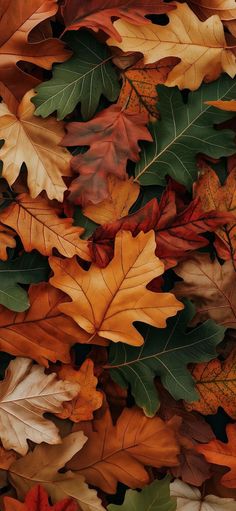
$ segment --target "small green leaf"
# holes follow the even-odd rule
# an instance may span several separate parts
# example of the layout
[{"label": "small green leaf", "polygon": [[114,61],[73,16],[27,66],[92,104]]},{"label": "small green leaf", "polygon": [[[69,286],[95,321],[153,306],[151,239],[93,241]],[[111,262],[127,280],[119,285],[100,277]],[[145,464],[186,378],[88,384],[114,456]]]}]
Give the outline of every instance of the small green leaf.
[{"label": "small green leaf", "polygon": [[183,103],[182,96],[178,88],[169,88],[162,85],[157,86],[158,91],[160,118],[156,123],[151,125],[149,129],[153,137],[153,142],[143,145],[142,156],[136,167],[136,180],[143,185],[166,185],[165,176],[168,175],[191,190],[193,182],[197,179],[198,171],[196,163],[196,157],[198,153],[202,153],[215,159],[233,154],[235,150],[235,133],[231,130],[216,130],[214,126],[232,117],[232,112],[221,111],[204,103],[210,100],[230,100],[236,95],[236,85],[235,81],[224,75],[214,83],[202,85],[198,91],[189,93],[187,105]]},{"label": "small green leaf", "polygon": [[47,258],[42,256],[36,252],[32,252],[30,253],[25,253],[21,256],[13,260],[9,260],[5,262],[0,261],[0,303],[9,309],[18,312],[22,312],[29,308],[29,304],[27,291],[18,284],[24,284],[37,283],[48,279],[50,269],[49,268]]},{"label": "small green leaf", "polygon": [[169,489],[170,478],[166,477],[165,479],[160,480],[156,480],[149,485],[144,488],[141,492],[134,490],[130,490],[126,491],[124,503],[120,506],[112,504],[108,506],[108,511],[176,511],[176,499],[170,496],[170,487]]},{"label": "small green leaf", "polygon": [[100,98],[102,94],[111,102],[116,100],[120,89],[117,75],[115,69],[111,63],[111,57],[108,48],[100,43],[88,32],[71,32],[65,36],[65,40],[74,52],[73,57],[66,62],[53,66],[53,78],[43,83],[36,88],[37,94],[32,100],[36,107],[35,115],[46,117],[57,110],[57,117],[60,120],[73,111],[77,104],[81,101],[81,111],[82,115],[85,120],[90,119],[94,114],[98,106]]},{"label": "small green leaf", "polygon": [[132,393],[138,406],[142,407],[147,416],[153,416],[159,407],[159,401],[157,392],[154,382],[156,376],[160,377],[163,385],[176,400],[181,399],[188,401],[198,400],[198,394],[195,389],[193,379],[187,367],[189,363],[208,361],[216,357],[216,346],[223,340],[225,328],[217,325],[214,321],[209,320],[193,329],[188,329],[189,324],[195,313],[195,309],[192,302],[185,300],[185,309],[176,316],[167,320],[167,327],[163,329],[148,327],[142,324],[138,329],[146,341],[141,348],[132,347],[122,343],[112,344],[109,356],[111,378],[125,389],[130,384]]}]

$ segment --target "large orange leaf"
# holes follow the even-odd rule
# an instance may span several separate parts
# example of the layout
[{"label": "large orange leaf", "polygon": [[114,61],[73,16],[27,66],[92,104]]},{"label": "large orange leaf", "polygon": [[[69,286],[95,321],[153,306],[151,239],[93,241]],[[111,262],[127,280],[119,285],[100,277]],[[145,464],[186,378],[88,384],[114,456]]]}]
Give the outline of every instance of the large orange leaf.
[{"label": "large orange leaf", "polygon": [[28,177],[27,181],[31,196],[35,198],[42,190],[46,190],[47,194],[50,199],[56,199],[62,202],[64,192],[67,188],[61,176],[70,176],[70,161],[71,157],[69,151],[59,145],[64,133],[64,123],[58,121],[53,117],[45,119],[33,116],[35,108],[31,100],[33,94],[30,90],[24,97],[18,108],[16,115],[10,112],[5,103],[0,103],[0,138],[4,140],[4,143],[0,150],[0,157],[3,161],[3,168],[2,175],[8,182],[10,186],[16,181],[23,163],[27,165]]},{"label": "large orange leaf", "polygon": [[64,48],[64,43],[55,38],[45,38],[41,35],[41,39],[33,42],[29,41],[29,34],[38,24],[51,17],[58,11],[57,0],[16,0],[1,0],[0,5],[0,69],[1,73],[0,82],[0,95],[9,99],[9,93],[12,98],[11,104],[13,104],[15,99],[20,99],[26,92],[37,84],[38,80],[34,77],[21,70],[16,64],[20,61],[29,62],[45,69],[51,69],[53,62],[63,62],[69,58],[70,52]]},{"label": "large orange leaf", "polygon": [[41,197],[33,199],[27,194],[22,194],[17,196],[16,201],[0,213],[0,221],[8,226],[12,227],[20,237],[25,250],[29,252],[36,248],[42,255],[51,255],[55,247],[59,253],[68,258],[77,255],[86,260],[90,260],[90,256],[87,241],[80,239],[80,235],[84,232],[84,228],[73,226],[73,220],[69,218],[64,219],[59,217],[56,207],[48,200]]},{"label": "large orange leaf", "polygon": [[135,239],[129,231],[120,231],[116,237],[114,258],[106,268],[102,269],[93,264],[88,272],[83,270],[78,264],[75,258],[69,260],[52,257],[48,260],[55,274],[50,281],[52,285],[67,293],[73,301],[59,305],[59,309],[64,313],[70,316],[87,332],[91,335],[91,340],[96,334],[116,342],[121,341],[136,346],[143,344],[143,337],[132,324],[136,321],[141,321],[160,328],[165,328],[167,318],[175,315],[184,306],[171,293],[154,293],[146,289],[147,283],[164,272],[164,265],[155,255],[156,246],[154,232],[150,231],[145,234],[141,232]]},{"label": "large orange leaf", "polygon": [[178,465],[178,458],[179,448],[174,430],[158,417],[147,418],[138,407],[130,409],[125,408],[114,427],[109,410],[99,419],[82,423],[74,426],[74,430],[83,430],[88,439],[82,450],[75,455],[67,465],[68,468],[85,477],[87,482],[100,488],[107,493],[115,493],[118,480],[131,488],[141,488],[149,482],[149,476],[147,471],[144,467],[148,465],[155,467]]},{"label": "large orange leaf", "polygon": [[228,472],[222,477],[221,482],[224,486],[231,488],[236,488],[236,424],[228,424],[226,428],[228,440],[228,443],[224,443],[218,440],[213,440],[206,444],[196,446],[197,451],[202,453],[209,462],[217,465],[230,467],[230,471]]},{"label": "large orange leaf", "polygon": [[230,354],[228,358],[223,362],[217,359],[211,361],[207,363],[198,364],[193,367],[192,374],[196,382],[196,388],[200,396],[200,400],[190,403],[185,403],[186,408],[189,410],[195,410],[205,415],[215,414],[220,406],[223,407],[227,414],[234,419],[236,419],[236,350],[234,349]]}]

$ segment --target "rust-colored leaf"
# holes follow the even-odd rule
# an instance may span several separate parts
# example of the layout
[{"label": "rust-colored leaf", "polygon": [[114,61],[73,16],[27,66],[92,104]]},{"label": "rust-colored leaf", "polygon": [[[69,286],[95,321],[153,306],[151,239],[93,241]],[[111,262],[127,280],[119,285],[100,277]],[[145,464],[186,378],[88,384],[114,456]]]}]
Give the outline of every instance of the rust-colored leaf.
[{"label": "rust-colored leaf", "polygon": [[3,261],[7,260],[8,256],[7,252],[7,248],[15,248],[16,244],[15,238],[16,234],[13,230],[8,228],[0,223],[0,260],[4,260]]}]

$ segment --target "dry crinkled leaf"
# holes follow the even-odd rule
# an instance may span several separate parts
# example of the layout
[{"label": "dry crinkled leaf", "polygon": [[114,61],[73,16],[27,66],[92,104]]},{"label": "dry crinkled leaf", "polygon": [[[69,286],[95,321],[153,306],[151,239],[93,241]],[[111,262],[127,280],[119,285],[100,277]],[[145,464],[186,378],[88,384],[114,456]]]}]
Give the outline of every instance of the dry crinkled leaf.
[{"label": "dry crinkled leaf", "polygon": [[15,248],[16,244],[15,238],[16,234],[13,230],[6,227],[0,223],[0,260],[6,261],[8,259],[7,248]]},{"label": "dry crinkled leaf", "polygon": [[48,503],[48,497],[47,493],[42,486],[38,485],[29,490],[25,498],[24,504],[10,497],[4,497],[4,510],[7,511],[78,511],[78,507],[76,502],[71,499],[64,499],[52,506]]},{"label": "dry crinkled leaf", "polygon": [[236,275],[231,261],[228,261],[221,265],[216,258],[213,262],[208,253],[196,253],[188,259],[182,262],[175,268],[175,273],[184,280],[175,284],[174,291],[178,297],[187,297],[194,301],[197,312],[193,324],[197,324],[200,321],[210,318],[223,325],[232,328],[236,328],[236,297],[235,293]]},{"label": "dry crinkled leaf", "polygon": [[20,104],[16,115],[10,112],[5,103],[0,103],[0,138],[4,140],[4,143],[0,150],[0,158],[3,162],[3,167],[2,176],[6,179],[10,186],[16,181],[23,163],[27,165],[28,177],[27,182],[32,198],[37,197],[41,191],[46,190],[47,194],[50,199],[56,199],[62,202],[64,192],[67,188],[61,176],[70,176],[70,162],[71,156],[68,150],[59,145],[64,134],[64,122],[59,122],[53,117],[45,119],[33,116],[35,108],[31,100],[34,94],[30,90],[24,97]]},{"label": "dry crinkled leaf", "polygon": [[78,384],[64,381],[58,381],[55,374],[45,375],[43,368],[37,365],[33,365],[31,360],[19,357],[10,362],[6,372],[5,379],[0,384],[0,435],[3,446],[7,449],[13,449],[24,456],[28,450],[27,438],[37,443],[46,442],[50,444],[55,444],[60,443],[60,437],[57,429],[54,424],[43,417],[43,414],[47,412],[59,412],[62,408],[62,402],[73,399],[78,392]]},{"label": "dry crinkled leaf", "polygon": [[103,398],[103,394],[99,391],[96,390],[96,388],[98,381],[94,374],[94,365],[92,359],[86,359],[81,366],[79,370],[75,370],[72,366],[65,365],[60,368],[57,374],[58,374],[59,379],[77,383],[80,387],[78,395],[70,402],[62,404],[64,409],[58,416],[63,419],[69,418],[71,421],[76,422],[84,421],[93,419],[93,412],[102,406]]},{"label": "dry crinkled leaf", "polygon": [[73,220],[69,218],[60,218],[56,207],[48,200],[41,197],[33,199],[27,194],[22,194],[17,196],[16,201],[0,213],[0,221],[4,224],[13,228],[20,237],[25,250],[29,252],[36,248],[42,255],[52,255],[53,248],[56,248],[60,254],[68,258],[77,255],[86,260],[90,260],[90,256],[87,241],[80,239],[80,235],[84,232],[83,228],[77,226],[73,226]]},{"label": "dry crinkled leaf", "polygon": [[83,477],[68,471],[58,474],[58,470],[63,468],[67,462],[77,453],[80,451],[86,441],[86,436],[80,431],[71,434],[64,438],[60,445],[53,446],[49,446],[45,444],[38,446],[26,456],[21,458],[11,465],[9,472],[9,478],[17,492],[18,498],[22,500],[30,489],[36,484],[40,484],[48,493],[54,503],[59,500],[66,498],[74,498],[79,505],[82,511],[105,511],[94,489],[89,489]]},{"label": "dry crinkled leaf", "polygon": [[64,313],[70,316],[87,332],[91,334],[91,340],[96,334],[116,342],[120,341],[135,346],[143,345],[143,338],[132,323],[136,321],[141,321],[159,328],[165,328],[167,318],[175,315],[184,306],[171,293],[154,293],[146,289],[147,284],[156,277],[162,274],[164,269],[163,264],[155,255],[155,238],[153,230],[145,234],[142,232],[134,239],[131,233],[126,231],[120,231],[116,237],[114,258],[106,268],[102,269],[93,264],[87,272],[78,265],[75,258],[69,260],[50,257],[50,264],[55,274],[50,280],[51,284],[65,292],[71,297],[71,302],[59,305],[59,309]]},{"label": "dry crinkled leaf", "polygon": [[199,490],[199,489],[190,486],[180,480],[176,479],[175,481],[170,484],[170,495],[177,498],[177,506],[176,511],[235,511],[235,499],[221,498],[214,495],[209,495],[203,496]]},{"label": "dry crinkled leaf", "polygon": [[114,221],[127,215],[131,207],[138,198],[140,187],[138,183],[134,183],[132,178],[124,181],[113,175],[108,175],[107,182],[109,196],[100,203],[87,205],[83,210],[83,214],[98,224],[103,224]]},{"label": "dry crinkled leaf", "polygon": [[196,90],[201,84],[203,80],[212,81],[219,77],[220,73],[224,71],[233,78],[236,73],[236,66],[235,55],[227,45],[225,38],[223,24],[218,16],[213,16],[204,22],[201,22],[186,3],[182,4],[176,3],[176,9],[168,13],[169,20],[169,24],[165,26],[150,24],[137,27],[123,20],[114,21],[114,26],[122,38],[122,42],[119,43],[113,39],[108,39],[108,44],[117,46],[124,51],[141,51],[144,56],[144,60],[147,65],[156,62],[165,57],[177,57],[181,58],[181,62],[175,66],[169,74],[165,84],[171,87],[177,85],[180,89],[187,88],[191,90]]},{"label": "dry crinkled leaf", "polygon": [[195,410],[204,415],[216,414],[219,407],[223,407],[227,414],[234,419],[236,419],[236,348],[230,354],[227,359],[223,362],[217,359],[211,361],[207,363],[196,364],[192,370],[192,375],[196,382],[196,388],[200,396],[200,400],[190,403],[185,403],[186,408],[189,410]]},{"label": "dry crinkled leaf", "polygon": [[99,420],[85,422],[74,426],[74,430],[82,429],[88,438],[87,442],[79,453],[73,457],[67,466],[78,474],[84,475],[87,482],[100,488],[107,493],[115,493],[118,480],[131,488],[141,488],[149,482],[149,476],[144,466],[149,465],[154,467],[169,466],[174,466],[178,464],[178,457],[179,449],[174,429],[157,417],[147,418],[138,407],[130,409],[124,408],[114,427],[108,408]]}]

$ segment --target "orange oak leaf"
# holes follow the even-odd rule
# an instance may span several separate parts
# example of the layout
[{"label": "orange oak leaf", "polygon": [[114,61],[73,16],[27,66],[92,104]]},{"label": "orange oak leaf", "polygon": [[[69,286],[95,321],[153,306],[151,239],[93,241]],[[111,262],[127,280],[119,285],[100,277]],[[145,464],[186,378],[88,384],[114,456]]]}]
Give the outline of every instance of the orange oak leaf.
[{"label": "orange oak leaf", "polygon": [[21,61],[30,63],[46,69],[51,69],[53,62],[62,62],[70,58],[71,52],[65,49],[65,44],[61,41],[55,38],[42,38],[36,42],[29,41],[29,36],[32,30],[40,23],[56,14],[58,9],[57,0],[24,0],[23,4],[21,0],[1,0],[0,5],[0,68],[1,72],[0,83],[0,94],[9,105],[16,107],[18,101],[26,92],[37,84],[39,80],[21,69],[17,64]]},{"label": "orange oak leaf", "polygon": [[0,223],[0,260],[4,261],[8,259],[7,248],[15,248],[16,244],[15,238],[16,234],[13,230],[6,227]]},{"label": "orange oak leaf", "polygon": [[64,123],[58,121],[52,117],[45,119],[34,116],[35,107],[31,101],[34,93],[30,90],[24,97],[18,108],[16,115],[10,112],[5,103],[0,103],[0,138],[4,140],[4,143],[0,150],[0,158],[3,162],[3,167],[2,176],[6,179],[10,186],[15,182],[20,172],[22,164],[26,163],[28,174],[27,182],[30,194],[34,199],[42,190],[46,190],[47,194],[50,199],[56,199],[62,202],[64,192],[67,188],[62,177],[70,175],[70,165],[71,156],[68,150],[60,146],[59,144],[64,134]]},{"label": "orange oak leaf", "polygon": [[143,345],[143,337],[132,324],[136,321],[141,321],[159,328],[165,328],[167,318],[174,315],[183,308],[183,304],[177,300],[172,293],[154,293],[146,288],[149,282],[163,273],[164,265],[155,255],[155,238],[153,230],[146,233],[141,232],[135,239],[131,233],[126,231],[120,231],[116,237],[114,258],[106,268],[102,269],[93,264],[88,271],[83,270],[77,263],[75,258],[69,260],[52,257],[48,260],[55,275],[50,279],[51,284],[65,292],[71,297],[71,302],[59,305],[60,311],[72,317],[92,338],[97,334],[115,342],[121,341],[136,346]]},{"label": "orange oak leaf", "polygon": [[236,112],[236,100],[225,101],[219,100],[215,100],[217,101],[210,101],[204,102],[207,104],[215,107],[221,110],[228,111]]},{"label": "orange oak leaf", "polygon": [[77,473],[83,475],[88,483],[97,486],[107,493],[115,493],[118,480],[131,488],[141,488],[149,482],[149,476],[145,466],[149,465],[154,467],[169,466],[174,466],[178,464],[179,447],[174,430],[159,417],[147,418],[138,407],[130,409],[125,408],[114,426],[108,408],[101,419],[85,422],[74,426],[74,430],[83,430],[88,439],[81,451],[72,458],[66,466]]},{"label": "orange oak leaf", "polygon": [[209,462],[218,465],[230,467],[230,471],[223,475],[221,482],[224,486],[231,488],[236,488],[236,424],[228,424],[226,428],[228,440],[228,443],[224,443],[218,440],[213,440],[208,443],[209,444],[199,445],[195,447],[197,451],[202,453]]},{"label": "orange oak leaf", "polygon": [[17,500],[10,497],[4,497],[4,511],[78,511],[78,506],[76,502],[71,499],[64,499],[51,506],[48,501],[48,497],[47,493],[43,487],[39,485],[37,485],[30,489],[26,495],[24,503],[22,503]]},{"label": "orange oak leaf", "polygon": [[121,40],[119,34],[112,23],[111,18],[120,17],[134,24],[141,25],[149,22],[149,20],[145,18],[145,15],[152,14],[159,14],[167,12],[174,8],[172,5],[167,5],[161,0],[91,0],[88,2],[82,3],[78,3],[77,0],[64,0],[62,7],[62,12],[67,30],[77,30],[83,27],[88,28],[97,32],[101,30],[119,40]]},{"label": "orange oak leaf", "polygon": [[93,412],[102,406],[103,396],[101,392],[96,390],[96,388],[98,381],[94,374],[94,365],[92,359],[86,359],[81,366],[79,370],[75,370],[72,366],[63,365],[57,373],[60,379],[77,383],[80,385],[80,390],[77,397],[76,397],[70,402],[65,402],[63,405],[64,411],[57,415],[63,419],[69,418],[71,421],[76,422],[84,421],[93,419]]},{"label": "orange oak leaf", "polygon": [[234,419],[236,419],[236,350],[234,349],[230,354],[226,360],[222,363],[218,358],[207,363],[196,364],[191,371],[196,383],[195,384],[200,396],[200,400],[190,403],[185,403],[186,410],[195,410],[204,415],[215,414],[220,406],[223,407],[227,414]]},{"label": "orange oak leaf", "polygon": [[20,194],[10,206],[3,210],[0,214],[0,221],[15,230],[20,237],[25,250],[29,252],[36,248],[42,255],[51,255],[55,247],[61,255],[69,258],[75,255],[77,255],[84,259],[89,261],[91,259],[87,241],[80,239],[80,235],[84,232],[84,228],[73,226],[73,219],[67,218],[60,218],[58,214],[59,210],[48,200],[41,197],[33,199],[27,194]]},{"label": "orange oak leaf", "polygon": [[66,146],[86,145],[90,146],[89,150],[72,158],[71,165],[74,171],[79,172],[80,176],[73,181],[69,189],[70,193],[69,198],[72,202],[85,206],[91,202],[95,204],[105,199],[108,195],[107,176],[112,174],[121,179],[127,179],[126,168],[128,158],[135,162],[139,161],[139,153],[141,149],[138,144],[138,140],[152,141],[152,137],[145,125],[148,120],[148,116],[144,112],[140,114],[126,112],[117,105],[113,105],[108,108],[100,112],[91,120],[87,122],[72,122],[67,125],[67,134],[61,143]]}]

